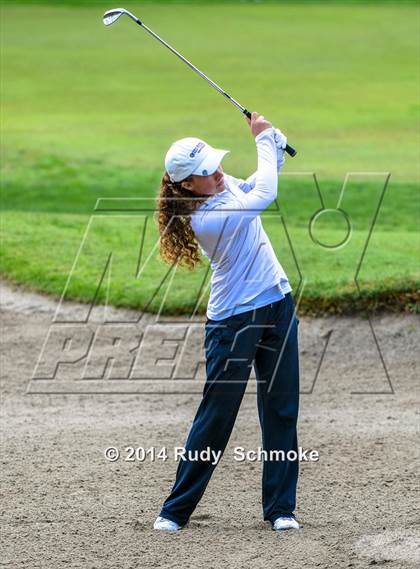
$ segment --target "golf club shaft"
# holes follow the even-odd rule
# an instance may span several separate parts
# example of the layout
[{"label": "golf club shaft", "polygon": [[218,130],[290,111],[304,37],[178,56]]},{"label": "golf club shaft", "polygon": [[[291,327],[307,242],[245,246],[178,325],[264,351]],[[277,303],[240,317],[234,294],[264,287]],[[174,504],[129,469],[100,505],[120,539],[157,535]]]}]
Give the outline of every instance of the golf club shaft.
[{"label": "golf club shaft", "polygon": [[[208,77],[174,48],[164,40],[140,20],[136,16],[134,21],[138,24],[151,35],[178,57],[195,72],[225,97],[237,108],[251,120],[251,112],[249,111],[227,93],[218,85]],[[296,155],[296,150],[287,143],[285,150],[292,157]]]}]

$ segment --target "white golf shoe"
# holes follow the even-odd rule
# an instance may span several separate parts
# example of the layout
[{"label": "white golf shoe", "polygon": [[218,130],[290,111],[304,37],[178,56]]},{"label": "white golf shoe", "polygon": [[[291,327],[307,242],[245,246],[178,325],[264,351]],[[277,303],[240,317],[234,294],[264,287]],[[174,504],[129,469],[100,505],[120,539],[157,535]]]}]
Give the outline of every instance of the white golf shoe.
[{"label": "white golf shoe", "polygon": [[276,531],[280,531],[290,529],[299,529],[299,524],[296,519],[292,516],[282,516],[278,518],[273,522],[272,529]]},{"label": "white golf shoe", "polygon": [[170,531],[171,532],[177,531],[182,529],[182,526],[173,521],[172,521],[160,516],[158,516],[154,523],[153,528],[156,530]]}]

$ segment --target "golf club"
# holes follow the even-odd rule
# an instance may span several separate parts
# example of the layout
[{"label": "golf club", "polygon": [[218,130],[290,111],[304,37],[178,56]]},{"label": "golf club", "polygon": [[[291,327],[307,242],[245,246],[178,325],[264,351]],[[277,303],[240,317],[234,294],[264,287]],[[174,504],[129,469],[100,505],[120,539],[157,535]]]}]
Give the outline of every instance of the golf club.
[{"label": "golf club", "polygon": [[[103,22],[105,26],[110,26],[122,15],[126,15],[139,25],[166,47],[178,57],[200,76],[204,79],[244,114],[250,119],[252,114],[244,107],[234,99],[219,86],[203,73],[169,44],[154,32],[132,13],[123,8],[117,8],[106,11],[103,17]],[[292,157],[296,155],[296,150],[287,143],[285,150]]]}]

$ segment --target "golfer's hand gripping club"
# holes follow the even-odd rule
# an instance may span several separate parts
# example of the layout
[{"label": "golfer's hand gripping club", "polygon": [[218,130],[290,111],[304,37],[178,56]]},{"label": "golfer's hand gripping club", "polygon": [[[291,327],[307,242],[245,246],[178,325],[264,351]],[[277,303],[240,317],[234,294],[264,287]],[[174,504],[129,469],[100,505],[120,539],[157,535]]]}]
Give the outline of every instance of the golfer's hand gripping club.
[{"label": "golfer's hand gripping club", "polygon": [[[115,8],[104,13],[103,20],[104,25],[109,26],[118,20],[120,16],[125,15],[127,16],[151,35],[178,57],[195,72],[226,98],[247,117],[251,120],[251,113],[238,102],[234,99],[219,86],[202,72],[170,45],[133,14],[124,8]],[[292,157],[296,155],[296,150],[287,143],[285,150]]]},{"label": "golfer's hand gripping club", "polygon": [[[296,155],[297,151],[292,147],[288,144],[286,144],[285,151],[286,152],[292,157]],[[248,109],[244,109],[243,113],[250,121],[252,117],[252,113],[247,110]]]},{"label": "golfer's hand gripping club", "polygon": [[256,138],[260,133],[269,128],[274,129],[274,138],[277,149],[283,152],[285,151],[287,144],[287,137],[277,128],[273,127],[272,123],[266,119],[263,115],[259,115],[256,111],[251,114],[251,118],[245,115],[245,118],[249,126],[253,136]]}]

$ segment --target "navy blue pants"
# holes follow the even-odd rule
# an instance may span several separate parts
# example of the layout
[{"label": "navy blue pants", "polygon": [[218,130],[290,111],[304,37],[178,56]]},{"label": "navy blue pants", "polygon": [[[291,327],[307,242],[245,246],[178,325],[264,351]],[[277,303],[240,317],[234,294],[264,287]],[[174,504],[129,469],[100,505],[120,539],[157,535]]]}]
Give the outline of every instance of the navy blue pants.
[{"label": "navy blue pants", "polygon": [[[230,437],[245,390],[252,366],[254,365],[257,383],[258,414],[262,433],[262,446],[264,450],[297,451],[297,424],[299,399],[298,323],[292,294],[288,293],[283,300],[217,321],[207,319],[205,330],[206,369],[207,375],[202,398],[185,445],[185,450],[200,451],[209,448],[223,453]],[[202,497],[216,465],[208,460],[185,460],[179,459],[175,483],[159,514],[184,526]],[[296,503],[296,491],[299,465],[298,460],[275,459],[263,461],[262,498],[264,520],[274,521],[279,516],[293,514]]]}]

